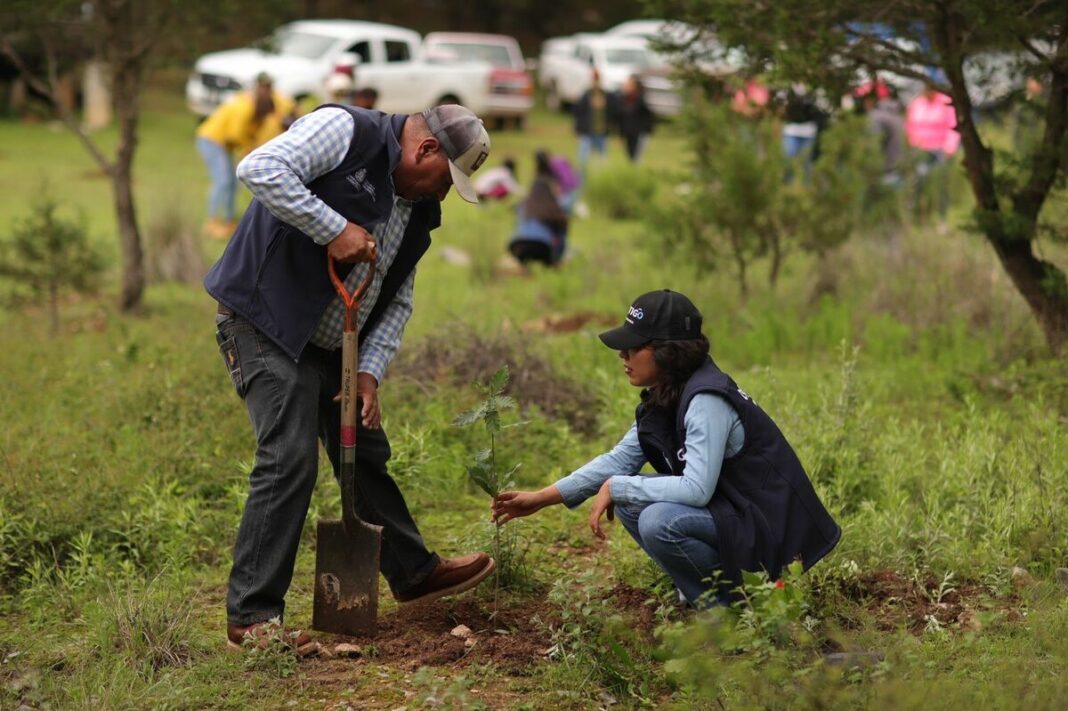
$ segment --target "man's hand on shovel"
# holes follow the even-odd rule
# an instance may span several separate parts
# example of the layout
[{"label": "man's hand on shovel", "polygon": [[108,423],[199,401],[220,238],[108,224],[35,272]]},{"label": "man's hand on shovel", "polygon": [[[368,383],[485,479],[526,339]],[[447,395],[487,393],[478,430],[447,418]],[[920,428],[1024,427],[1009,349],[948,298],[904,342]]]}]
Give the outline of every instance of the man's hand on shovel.
[{"label": "man's hand on shovel", "polygon": [[[356,382],[358,399],[361,404],[360,416],[363,426],[367,429],[379,429],[381,421],[381,412],[379,400],[377,394],[377,381],[371,373],[358,372]],[[341,402],[341,391],[332,399],[336,402]]]},{"label": "man's hand on shovel", "polygon": [[377,257],[375,237],[361,227],[349,221],[342,232],[326,246],[329,257],[339,262],[349,263],[374,261]]}]

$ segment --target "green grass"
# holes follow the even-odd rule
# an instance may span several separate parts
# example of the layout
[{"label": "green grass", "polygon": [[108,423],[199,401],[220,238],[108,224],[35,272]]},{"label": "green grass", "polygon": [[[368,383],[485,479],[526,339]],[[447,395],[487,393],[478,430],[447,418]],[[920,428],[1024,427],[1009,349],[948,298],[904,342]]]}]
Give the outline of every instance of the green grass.
[{"label": "green grass", "polygon": [[[619,581],[647,589],[659,616],[671,620],[670,594],[618,526],[606,548],[593,550],[583,511],[550,510],[515,524],[527,550],[531,588],[502,592],[502,601],[543,601],[560,616],[550,634],[563,652],[518,674],[493,667],[434,667],[418,674],[371,660],[342,684],[321,686],[283,656],[251,664],[222,650],[224,584],[254,444],[244,409],[229,387],[213,342],[213,303],[197,286],[152,285],[143,318],[119,316],[110,294],[64,302],[62,336],[50,339],[42,310],[0,311],[0,708],[228,708],[300,706],[414,708],[435,698],[452,707],[588,708],[615,697],[624,707],[727,708],[1056,707],[1066,697],[1068,606],[1053,571],[1068,564],[1068,367],[1047,355],[1028,311],[978,237],[911,229],[896,256],[874,235],[860,234],[823,264],[792,254],[774,294],[755,275],[752,298],[742,303],[729,272],[697,274],[641,221],[608,218],[627,186],[617,144],[614,158],[598,168],[606,196],[591,196],[592,217],[573,223],[573,257],[563,268],[516,279],[493,271],[514,222],[507,205],[466,206],[454,196],[418,274],[415,311],[403,351],[473,334],[523,345],[560,376],[580,380],[599,400],[590,437],[527,407],[502,444],[501,459],[521,462],[520,485],[542,487],[613,444],[629,424],[636,393],[622,378],[616,356],[599,345],[596,322],[570,334],[542,334],[533,327],[544,316],[590,311],[615,321],[638,292],[667,285],[691,295],[704,312],[716,360],[779,421],[845,532],[835,553],[797,582],[808,623],[773,606],[761,609],[782,635],[722,638],[715,629],[745,630],[731,622],[688,621],[654,645],[634,634],[628,614],[600,598]],[[399,366],[381,392],[395,456],[393,468],[431,546],[448,555],[488,544],[487,501],[466,482],[464,466],[477,441],[449,423],[478,397],[474,388],[426,381]],[[51,126],[1,122],[0,135],[0,232],[25,209],[44,177],[68,206],[83,210],[96,240],[114,251],[110,192],[74,139]],[[179,203],[193,225],[201,221],[207,179],[192,144],[193,122],[176,95],[150,95],[136,171],[142,215]],[[937,597],[937,581],[949,580],[984,621],[977,632],[952,619],[913,625],[902,608],[874,608],[870,574],[890,570]],[[535,147],[575,154],[567,119],[538,113],[526,134],[494,133],[494,155],[514,154],[528,178]],[[310,621],[314,526],[307,525],[286,614],[297,625]],[[685,143],[664,125],[650,143],[648,172],[678,171],[685,159]],[[868,670],[825,669],[819,653],[829,648],[882,650],[886,660]],[[323,466],[308,522],[337,511],[338,491]],[[474,268],[453,267],[438,257],[444,245],[470,252]],[[1037,585],[1016,590],[1008,572],[1025,566]],[[816,273],[835,287],[816,292]]]}]

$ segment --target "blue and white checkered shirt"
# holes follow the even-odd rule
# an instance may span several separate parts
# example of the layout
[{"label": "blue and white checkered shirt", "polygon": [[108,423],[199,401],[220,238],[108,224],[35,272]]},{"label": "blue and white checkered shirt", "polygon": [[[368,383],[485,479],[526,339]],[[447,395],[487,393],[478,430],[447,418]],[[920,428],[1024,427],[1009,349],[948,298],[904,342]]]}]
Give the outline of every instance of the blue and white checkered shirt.
[{"label": "blue and white checkered shirt", "polygon": [[[336,168],[349,151],[356,124],[349,113],[340,108],[323,108],[298,119],[288,130],[249,154],[237,166],[237,175],[273,215],[311,237],[317,244],[326,245],[343,231],[347,220],[309,191],[306,184]],[[400,346],[405,326],[412,312],[415,273],[413,269],[377,323],[361,344],[358,371],[372,374],[379,383]],[[374,227],[378,256],[375,266],[378,273],[360,307],[358,329],[362,327],[379,296],[385,273],[396,257],[414,204],[397,196],[390,218]],[[344,308],[339,298],[326,309],[311,339],[312,344],[330,350],[340,347],[344,323]],[[346,279],[346,287],[351,291],[358,287],[367,273],[368,264],[356,264]]]}]

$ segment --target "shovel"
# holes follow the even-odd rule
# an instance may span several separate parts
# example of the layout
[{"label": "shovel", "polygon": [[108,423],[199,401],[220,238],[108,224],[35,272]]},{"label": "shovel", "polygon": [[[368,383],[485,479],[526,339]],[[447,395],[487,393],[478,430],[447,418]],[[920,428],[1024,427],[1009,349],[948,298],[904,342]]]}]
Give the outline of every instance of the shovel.
[{"label": "shovel", "polygon": [[362,521],[355,512],[355,452],[357,421],[356,377],[358,364],[357,349],[357,316],[360,303],[375,274],[374,263],[369,263],[368,274],[356,291],[350,294],[336,272],[334,260],[328,258],[329,275],[346,308],[342,347],[340,455],[340,478],[342,509],[342,520],[319,520],[317,528],[316,566],[312,628],[319,631],[347,635],[372,635],[376,632],[382,527]]}]

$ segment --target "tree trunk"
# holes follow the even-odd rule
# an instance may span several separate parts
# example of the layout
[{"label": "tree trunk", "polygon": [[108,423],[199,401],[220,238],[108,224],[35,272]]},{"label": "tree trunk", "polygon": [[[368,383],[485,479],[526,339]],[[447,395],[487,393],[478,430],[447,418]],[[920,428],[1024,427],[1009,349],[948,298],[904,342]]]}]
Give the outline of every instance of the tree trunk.
[{"label": "tree trunk", "polygon": [[1050,350],[1057,354],[1068,346],[1068,284],[1063,273],[1054,265],[1039,258],[1032,252],[1032,241],[995,239],[986,234],[1005,270],[1039,322]]},{"label": "tree trunk", "polygon": [[[964,77],[960,48],[961,38],[959,18],[947,10],[935,25],[935,41],[944,57],[943,65],[950,87],[969,181],[977,202],[976,218],[982,232],[995,251],[1005,270],[1037,319],[1051,350],[1056,354],[1068,344],[1068,283],[1063,272],[1054,265],[1036,257],[1033,250],[1038,214],[1053,184],[1059,165],[1057,149],[1065,134],[1064,113],[1068,95],[1068,78],[1061,72],[1053,71],[1043,142],[1045,150],[1037,156],[1028,185],[1014,196],[1012,212],[1008,215],[998,199],[993,153],[981,140],[973,120],[973,108]],[[1062,36],[1060,51],[1067,38]]]},{"label": "tree trunk", "polygon": [[140,311],[145,282],[142,244],[137,219],[132,187],[132,181],[128,166],[117,166],[112,180],[122,257],[122,270],[120,300],[120,309],[125,312],[135,312]]},{"label": "tree trunk", "polygon": [[141,80],[136,69],[116,67],[113,76],[113,90],[120,127],[120,138],[112,174],[112,180],[118,229],[122,254],[122,271],[120,299],[120,308],[125,312],[137,312],[141,309],[145,280],[143,250],[133,193],[132,176],[133,159],[138,141],[137,132]]},{"label": "tree trunk", "polygon": [[746,302],[748,298],[747,267],[746,260],[743,250],[743,246],[740,239],[733,232],[729,234],[733,254],[736,264],[741,301]]},{"label": "tree trunk", "polygon": [[58,290],[57,276],[53,275],[49,281],[49,304],[51,331],[51,335],[55,338],[59,333]]},{"label": "tree trunk", "polygon": [[781,269],[783,258],[781,240],[777,231],[773,228],[769,232],[766,239],[770,247],[771,255],[768,278],[769,286],[773,292],[776,286]]}]

